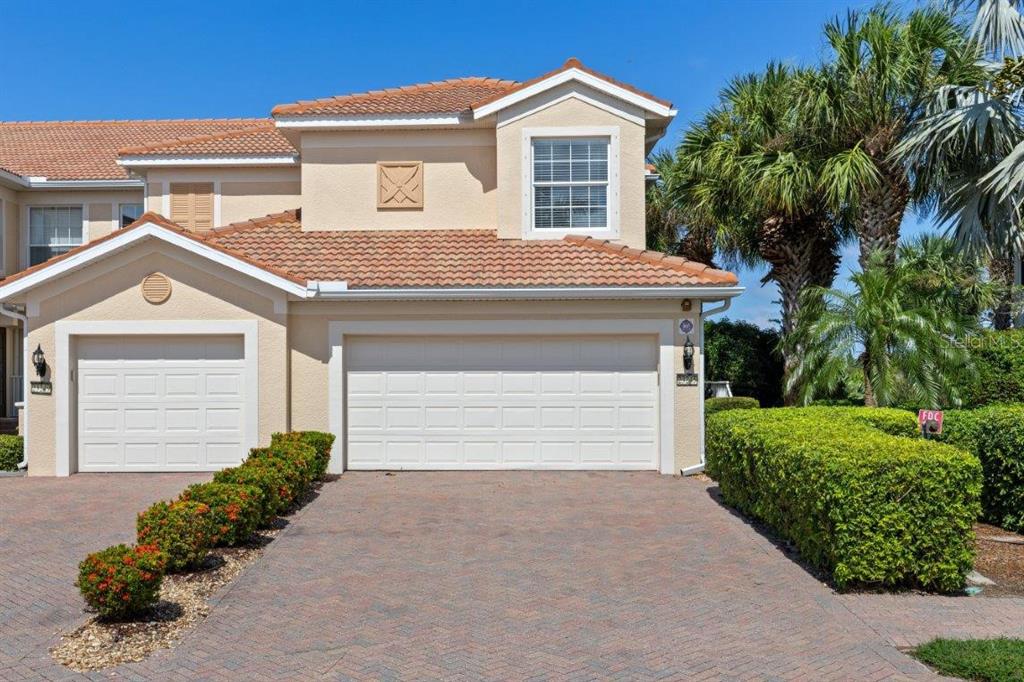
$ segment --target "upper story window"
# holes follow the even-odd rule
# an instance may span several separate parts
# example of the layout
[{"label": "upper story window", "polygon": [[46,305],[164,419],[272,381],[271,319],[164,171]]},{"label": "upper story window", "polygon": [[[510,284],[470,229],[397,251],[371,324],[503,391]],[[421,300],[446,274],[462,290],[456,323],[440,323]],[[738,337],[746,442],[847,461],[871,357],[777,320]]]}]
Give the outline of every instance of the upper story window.
[{"label": "upper story window", "polygon": [[119,227],[123,229],[137,220],[144,212],[142,203],[123,203],[119,205]]},{"label": "upper story window", "polygon": [[83,210],[81,206],[60,206],[56,207],[29,207],[29,265],[35,265],[56,256],[64,253],[81,244],[83,240]]},{"label": "upper story window", "polygon": [[609,138],[532,138],[533,229],[584,230],[605,229],[609,227],[608,197],[609,193]]},{"label": "upper story window", "polygon": [[214,227],[215,202],[214,193],[214,183],[170,183],[170,220],[190,230],[198,232],[206,232]]}]

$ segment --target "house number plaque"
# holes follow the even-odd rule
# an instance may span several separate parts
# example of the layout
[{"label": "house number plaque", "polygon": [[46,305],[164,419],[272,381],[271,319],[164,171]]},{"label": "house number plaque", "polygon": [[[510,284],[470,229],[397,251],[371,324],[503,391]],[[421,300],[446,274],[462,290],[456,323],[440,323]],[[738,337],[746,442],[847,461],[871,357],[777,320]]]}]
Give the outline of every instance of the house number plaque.
[{"label": "house number plaque", "polygon": [[46,395],[52,395],[52,382],[46,381],[32,381],[30,384],[30,390],[31,394]]}]

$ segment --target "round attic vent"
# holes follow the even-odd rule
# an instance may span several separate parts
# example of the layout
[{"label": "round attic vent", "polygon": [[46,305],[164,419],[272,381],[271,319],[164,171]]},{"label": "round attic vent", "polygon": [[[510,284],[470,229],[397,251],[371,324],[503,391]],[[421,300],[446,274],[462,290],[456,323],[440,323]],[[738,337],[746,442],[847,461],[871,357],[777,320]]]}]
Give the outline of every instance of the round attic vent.
[{"label": "round attic vent", "polygon": [[144,278],[141,283],[142,294],[145,300],[152,304],[160,304],[166,301],[169,297],[171,293],[171,284],[168,278],[160,273],[152,273]]}]

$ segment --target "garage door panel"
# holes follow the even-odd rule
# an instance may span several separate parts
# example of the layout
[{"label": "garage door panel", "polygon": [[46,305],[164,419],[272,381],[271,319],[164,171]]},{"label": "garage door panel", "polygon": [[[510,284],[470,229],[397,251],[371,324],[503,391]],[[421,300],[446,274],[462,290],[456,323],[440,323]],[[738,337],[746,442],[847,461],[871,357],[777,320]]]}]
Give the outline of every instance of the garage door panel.
[{"label": "garage door panel", "polygon": [[183,337],[85,337],[77,340],[78,366],[78,469],[84,471],[178,471],[218,469],[241,462],[245,452],[245,366],[242,337]]},{"label": "garage door panel", "polygon": [[422,468],[608,468],[653,469],[657,467],[657,411],[656,345],[651,337],[485,337],[470,339],[435,337],[409,339],[355,338],[346,343],[347,389],[348,466],[353,469]]}]

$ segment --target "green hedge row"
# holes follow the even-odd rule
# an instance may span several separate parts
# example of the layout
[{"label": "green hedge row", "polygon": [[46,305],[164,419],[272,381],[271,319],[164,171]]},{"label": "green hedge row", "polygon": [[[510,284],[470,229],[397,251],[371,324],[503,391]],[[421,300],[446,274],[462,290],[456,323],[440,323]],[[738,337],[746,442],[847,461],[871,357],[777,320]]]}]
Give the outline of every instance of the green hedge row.
[{"label": "green hedge row", "polygon": [[738,396],[736,397],[728,397],[710,398],[705,400],[704,407],[705,417],[724,411],[739,409],[755,409],[760,408],[760,404],[756,398],[748,397]]},{"label": "green hedge row", "polygon": [[974,369],[974,382],[966,388],[964,404],[970,406],[979,406],[1002,403],[1024,403],[1024,328],[1011,330],[989,331],[967,340],[967,347],[973,361]]},{"label": "green hedge row", "polygon": [[943,434],[938,439],[977,455],[980,461],[984,476],[981,498],[983,520],[1016,532],[1024,532],[1024,405],[994,405],[974,410],[947,411],[944,416]]},{"label": "green hedge row", "polygon": [[24,442],[22,436],[4,434],[0,434],[0,471],[16,471],[18,465],[24,458]]},{"label": "green hedge row", "polygon": [[118,545],[89,555],[79,566],[78,588],[86,601],[104,619],[125,619],[138,616],[154,605],[159,597],[161,581],[165,571],[176,572],[195,570],[203,563],[210,547],[235,545],[247,541],[258,527],[269,525],[280,514],[300,503],[314,482],[325,478],[334,438],[332,434],[316,432],[274,433],[270,447],[253,449],[242,465],[215,473],[213,482],[189,486],[174,502],[158,502],[137,516],[137,546]]},{"label": "green hedge row", "polygon": [[909,586],[946,591],[962,588],[965,574],[971,569],[974,555],[972,525],[980,510],[981,469],[975,457],[957,448],[917,438],[915,415],[898,410],[859,408],[813,407],[753,410],[735,410],[713,415],[707,423],[707,473],[718,481],[724,502],[767,524],[794,544],[807,561],[830,574],[838,587],[869,586]]}]

